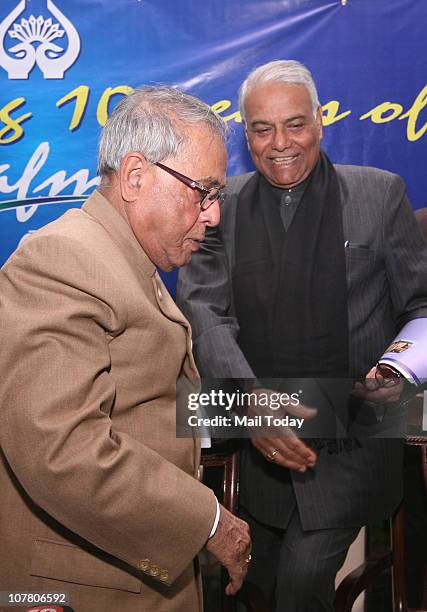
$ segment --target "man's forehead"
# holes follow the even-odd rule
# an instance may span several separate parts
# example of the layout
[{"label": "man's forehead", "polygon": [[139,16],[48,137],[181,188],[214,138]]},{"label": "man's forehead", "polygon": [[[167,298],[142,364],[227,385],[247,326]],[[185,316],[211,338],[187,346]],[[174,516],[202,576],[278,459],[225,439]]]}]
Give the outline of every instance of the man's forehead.
[{"label": "man's forehead", "polygon": [[[311,100],[309,92],[304,84],[296,83],[275,82],[262,83],[249,92],[245,100],[245,111],[251,113],[259,113],[282,110],[286,112],[288,108],[298,108],[297,114],[302,116],[311,111]],[[292,114],[295,114],[295,110],[291,110]]]},{"label": "man's forehead", "polygon": [[259,95],[264,96],[266,91],[273,93],[277,93],[285,95],[294,92],[302,96],[310,97],[310,93],[305,84],[299,83],[276,81],[268,81],[254,86],[248,93],[246,97],[246,101],[250,100],[251,98]]},{"label": "man's forehead", "polygon": [[224,142],[217,132],[207,127],[207,129],[202,128],[188,135],[188,152],[198,168],[199,178],[203,178],[207,180],[218,180],[217,174],[225,169],[227,161],[227,150]]}]

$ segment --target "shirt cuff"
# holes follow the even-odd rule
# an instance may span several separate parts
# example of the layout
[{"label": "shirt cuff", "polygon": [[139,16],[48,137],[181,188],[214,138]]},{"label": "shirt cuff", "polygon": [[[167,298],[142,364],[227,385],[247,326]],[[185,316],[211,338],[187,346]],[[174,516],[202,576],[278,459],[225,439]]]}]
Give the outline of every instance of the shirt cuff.
[{"label": "shirt cuff", "polygon": [[215,534],[218,526],[220,515],[220,506],[218,501],[216,497],[215,496],[216,506],[217,504],[216,510],[216,514],[214,522],[208,539],[212,538]]}]

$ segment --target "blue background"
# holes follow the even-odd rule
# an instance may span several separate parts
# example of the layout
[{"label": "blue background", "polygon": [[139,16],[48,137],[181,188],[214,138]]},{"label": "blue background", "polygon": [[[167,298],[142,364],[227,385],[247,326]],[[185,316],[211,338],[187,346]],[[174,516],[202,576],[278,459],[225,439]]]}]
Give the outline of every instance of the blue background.
[{"label": "blue background", "polygon": [[[221,100],[229,101],[229,108],[222,112],[232,129],[229,145],[229,175],[253,168],[244,142],[242,124],[236,119],[238,87],[249,71],[258,65],[274,59],[298,59],[310,68],[317,83],[321,104],[339,101],[339,112],[352,111],[349,115],[325,128],[323,146],[334,162],[372,165],[394,171],[403,176],[414,208],[427,206],[426,133],[412,141],[408,139],[408,119],[394,119],[380,124],[360,117],[385,101],[400,104],[406,113],[427,84],[427,55],[425,51],[425,25],[427,21],[427,3],[422,0],[259,0],[180,0],[57,0],[55,4],[73,24],[80,36],[81,48],[78,58],[61,79],[45,79],[37,64],[26,80],[10,80],[6,71],[0,66],[0,265],[4,262],[25,235],[62,214],[69,206],[83,203],[56,202],[31,209],[22,206],[22,199],[53,195],[87,195],[93,190],[96,176],[96,150],[100,127],[96,114],[99,101],[106,88],[124,85],[134,87],[142,83],[170,83],[199,96],[213,106]],[[1,131],[9,122],[4,112],[5,105],[22,96],[26,102],[10,114],[13,119],[31,111],[32,116],[23,123],[24,136],[8,144],[2,142],[13,133]],[[73,100],[59,107],[55,103],[75,88],[84,85],[89,88],[88,103],[79,126],[71,131],[70,124],[75,105]],[[64,171],[67,178],[84,168],[93,184],[71,182],[57,193],[50,184],[40,190],[39,186],[57,172]],[[40,145],[48,154],[29,183],[19,191],[15,184],[24,174],[28,177],[28,163]],[[27,0],[25,10],[16,22],[31,15],[49,17],[46,0]],[[0,4],[0,23],[17,6],[17,0],[3,0]],[[415,129],[420,131],[427,122],[427,111],[422,100]],[[0,43],[7,52],[17,41],[6,35]],[[66,49],[68,40],[65,36],[54,42]],[[110,100],[110,111],[121,96],[117,95]],[[173,289],[174,275],[167,282]]]}]

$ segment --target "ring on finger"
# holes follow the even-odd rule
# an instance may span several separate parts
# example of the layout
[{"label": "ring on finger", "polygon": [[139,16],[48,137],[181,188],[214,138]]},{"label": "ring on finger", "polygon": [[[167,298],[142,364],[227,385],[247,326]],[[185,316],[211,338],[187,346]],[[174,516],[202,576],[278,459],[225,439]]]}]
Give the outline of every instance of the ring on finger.
[{"label": "ring on finger", "polygon": [[275,458],[278,453],[278,451],[277,449],[273,449],[270,453],[267,453],[266,457],[268,461],[273,462],[275,461]]}]

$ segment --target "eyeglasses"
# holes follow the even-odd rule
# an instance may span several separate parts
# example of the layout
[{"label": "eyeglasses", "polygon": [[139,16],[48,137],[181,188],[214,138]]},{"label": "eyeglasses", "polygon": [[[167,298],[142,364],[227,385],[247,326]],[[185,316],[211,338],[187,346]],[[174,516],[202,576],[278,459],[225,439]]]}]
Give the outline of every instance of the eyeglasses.
[{"label": "eyeglasses", "polygon": [[379,386],[387,388],[395,386],[399,383],[399,379],[402,377],[400,373],[389,365],[377,363],[375,373],[375,379]]},{"label": "eyeglasses", "polygon": [[216,200],[221,205],[225,199],[225,194],[221,192],[219,188],[213,187],[209,189],[200,183],[184,175],[177,171],[170,168],[159,162],[154,162],[154,164],[171,175],[175,178],[194,190],[198,190],[201,195],[200,206],[200,211],[206,211]]}]

